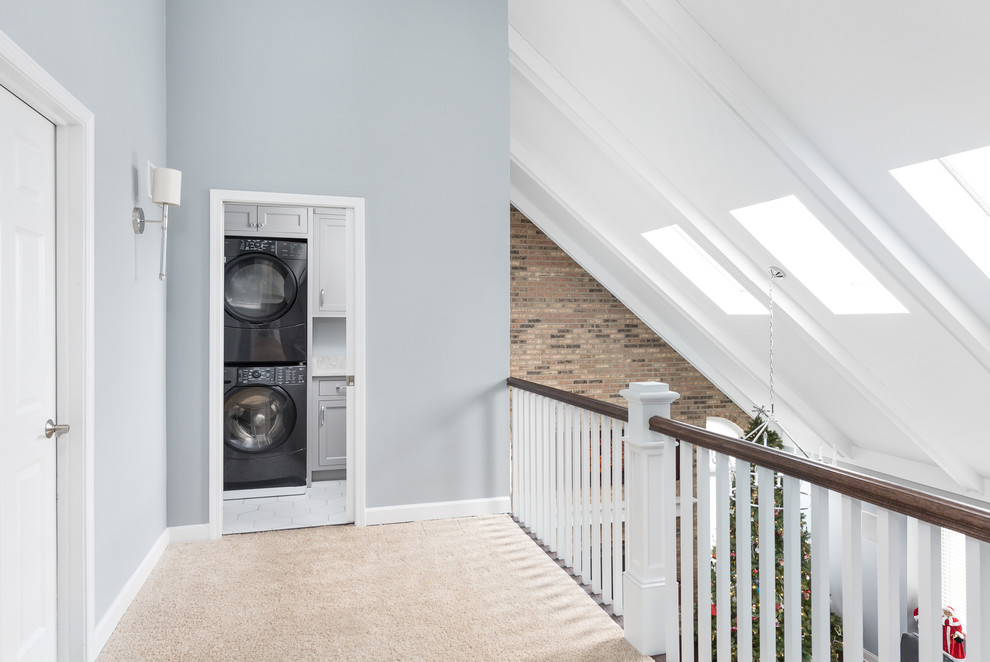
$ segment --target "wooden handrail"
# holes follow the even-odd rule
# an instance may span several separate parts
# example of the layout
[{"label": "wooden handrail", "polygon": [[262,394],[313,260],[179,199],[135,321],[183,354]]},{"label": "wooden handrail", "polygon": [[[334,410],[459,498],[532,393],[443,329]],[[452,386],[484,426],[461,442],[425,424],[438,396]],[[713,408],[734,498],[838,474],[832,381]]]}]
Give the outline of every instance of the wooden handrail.
[{"label": "wooden handrail", "polygon": [[874,477],[823,464],[771,448],[725,436],[691,425],[654,415],[650,420],[650,430],[806,481],[810,483],[850,497],[942,527],[954,530],[974,538],[990,543],[990,510],[980,508],[916,490]]},{"label": "wooden handrail", "polygon": [[[755,464],[868,503],[990,543],[990,510],[936,496],[881,479],[802,458],[785,452],[718,434],[692,425],[657,416],[650,419],[650,429],[655,432]],[[508,386],[521,389],[622,421],[628,422],[628,410],[624,407],[525,380],[510,377],[505,381]]]},{"label": "wooden handrail", "polygon": [[512,377],[506,379],[507,386],[527,391],[606,416],[623,421],[628,422],[628,412],[627,408],[548,386]]}]

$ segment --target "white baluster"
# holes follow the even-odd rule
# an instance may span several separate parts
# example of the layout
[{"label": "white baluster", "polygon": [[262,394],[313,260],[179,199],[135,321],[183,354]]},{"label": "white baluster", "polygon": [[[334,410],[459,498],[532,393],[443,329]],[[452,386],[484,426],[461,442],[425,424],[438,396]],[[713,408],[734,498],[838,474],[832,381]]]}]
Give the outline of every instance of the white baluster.
[{"label": "white baluster", "polygon": [[990,659],[990,544],[967,537],[966,544],[967,606],[967,630],[966,647],[967,659],[976,661]]},{"label": "white baluster", "polygon": [[[584,510],[581,524],[580,535],[582,550],[580,561],[582,582],[585,586],[591,583],[591,564],[592,554],[598,553],[590,550],[591,523],[591,510],[594,504],[590,504],[590,467],[591,463],[590,454],[590,441],[587,429],[582,429],[581,452],[582,474],[581,481],[583,496]],[[589,422],[591,417],[589,411]]]},{"label": "white baluster", "polygon": [[730,585],[730,521],[729,512],[730,492],[729,461],[727,456],[717,453],[716,458],[716,600],[717,614],[716,623],[717,657],[718,662],[731,662],[731,642],[730,638],[731,618]]},{"label": "white baluster", "polygon": [[843,659],[858,660],[863,659],[863,584],[862,561],[862,507],[860,501],[843,495],[842,500],[842,585]]},{"label": "white baluster", "polygon": [[751,464],[736,459],[736,589],[737,609],[737,658],[739,662],[752,662],[752,595],[753,577],[751,559],[752,496],[750,482]]},{"label": "white baluster", "polygon": [[612,454],[611,450],[612,438],[615,433],[613,418],[603,419],[601,466],[602,484],[602,504],[595,504],[596,508],[600,508],[602,516],[602,547],[601,551],[602,565],[602,595],[604,604],[612,604],[613,593],[612,556],[612,489],[610,465]]},{"label": "white baluster", "polygon": [[[680,486],[679,495],[681,566],[680,592],[681,596],[681,631],[683,635],[681,652],[683,662],[694,662],[694,648],[691,634],[695,632],[694,609],[694,525],[694,512],[693,488],[694,482],[693,461],[693,447],[689,444],[680,442]],[[703,542],[699,538],[699,546]]]},{"label": "white baluster", "polygon": [[[613,557],[612,561],[613,581],[613,612],[617,615],[623,615],[624,611],[623,596],[623,584],[625,533],[624,527],[625,485],[623,481],[624,434],[621,421],[616,420],[613,424],[613,449],[611,466],[613,497],[613,542],[612,549]],[[671,486],[674,478],[671,476]]]},{"label": "white baluster", "polygon": [[529,401],[529,451],[530,455],[529,466],[529,495],[527,499],[529,503],[529,520],[526,525],[532,534],[536,535],[536,526],[539,518],[540,478],[540,399],[535,393],[531,393]]},{"label": "white baluster", "polygon": [[759,545],[759,560],[760,658],[761,662],[775,662],[776,658],[776,583],[775,550],[776,537],[775,520],[774,475],[772,470],[764,467],[758,467],[757,472],[759,513],[758,537]]},{"label": "white baluster", "polygon": [[711,606],[711,518],[710,507],[711,501],[710,450],[698,447],[696,460],[697,472],[696,486],[697,492],[697,524],[698,612],[697,634],[698,638],[698,661],[712,660]]},{"label": "white baluster", "polygon": [[877,548],[878,614],[878,662],[900,662],[900,634],[906,630],[906,604],[904,552],[906,548],[906,519],[903,515],[877,507],[877,524],[878,544]]},{"label": "white baluster", "polygon": [[[576,522],[576,514],[574,508],[574,497],[576,485],[575,480],[579,477],[574,469],[574,460],[577,455],[575,448],[575,439],[572,428],[570,433],[565,435],[563,450],[563,494],[564,524],[561,545],[565,562],[568,567],[574,568],[574,555],[573,532],[577,527]],[[584,414],[579,410],[569,409],[568,420],[572,422],[575,415],[579,416]]]},{"label": "white baluster", "polygon": [[535,403],[535,435],[536,457],[535,470],[534,519],[532,528],[537,540],[542,541],[544,537],[543,526],[543,516],[544,512],[543,503],[545,466],[544,457],[545,420],[544,413],[544,400],[543,396],[538,396]]},{"label": "white baluster", "polygon": [[559,500],[560,492],[559,479],[561,471],[559,453],[562,442],[563,426],[562,427],[563,410],[567,407],[551,399],[550,408],[549,463],[548,461],[549,477],[548,510],[549,518],[547,546],[551,553],[558,553],[559,549],[557,541],[559,532]]},{"label": "white baluster", "polygon": [[519,390],[515,388],[510,388],[511,430],[511,488],[512,494],[511,501],[512,513],[518,520],[520,511],[519,492],[519,453],[520,449],[519,426],[519,418],[520,414],[518,402],[518,396]]},{"label": "white baluster", "polygon": [[595,592],[601,594],[603,590],[602,571],[602,557],[603,553],[601,508],[602,508],[601,473],[602,443],[603,430],[608,421],[599,415],[593,415],[590,427],[590,448],[585,448],[582,452],[583,458],[590,458],[590,470],[584,471],[583,475],[588,477],[590,481],[590,498],[586,496],[585,501],[589,503],[589,518],[584,521],[590,521],[591,526],[590,545],[590,560],[592,564],[592,585]]},{"label": "white baluster", "polygon": [[526,444],[527,448],[526,471],[527,478],[526,489],[526,525],[531,532],[535,531],[535,510],[534,499],[536,491],[536,445],[535,441],[536,431],[535,411],[534,404],[535,395],[527,392],[527,402],[526,406],[527,418]]},{"label": "white baluster", "polygon": [[941,531],[939,527],[918,521],[919,552],[918,559],[919,566],[918,571],[919,660],[941,660],[943,651],[941,595]]},{"label": "white baluster", "polygon": [[551,453],[553,436],[552,435],[552,420],[550,410],[550,398],[543,398],[543,467],[539,477],[543,482],[543,489],[540,495],[542,510],[540,517],[540,541],[545,545],[550,537],[550,470],[553,460]]},{"label": "white baluster", "polygon": [[811,489],[811,567],[812,661],[817,662],[827,662],[831,659],[830,650],[830,589],[829,538],[828,534],[829,524],[829,495],[827,489],[813,485]]},{"label": "white baluster", "polygon": [[801,662],[802,656],[802,623],[801,564],[800,491],[801,484],[798,479],[788,476],[783,477],[783,513],[784,525],[783,529],[784,591],[784,624],[785,662]]}]

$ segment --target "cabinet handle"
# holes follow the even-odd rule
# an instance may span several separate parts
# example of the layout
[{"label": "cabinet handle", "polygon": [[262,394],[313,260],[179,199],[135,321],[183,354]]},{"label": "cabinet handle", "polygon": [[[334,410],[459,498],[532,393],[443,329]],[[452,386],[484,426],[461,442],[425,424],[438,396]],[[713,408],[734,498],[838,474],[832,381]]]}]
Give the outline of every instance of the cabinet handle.
[{"label": "cabinet handle", "polygon": [[320,290],[320,298],[319,300],[321,308],[324,305],[325,291],[322,287]]},{"label": "cabinet handle", "polygon": [[320,410],[320,424],[322,427],[325,423],[325,411],[326,407],[321,405]]}]

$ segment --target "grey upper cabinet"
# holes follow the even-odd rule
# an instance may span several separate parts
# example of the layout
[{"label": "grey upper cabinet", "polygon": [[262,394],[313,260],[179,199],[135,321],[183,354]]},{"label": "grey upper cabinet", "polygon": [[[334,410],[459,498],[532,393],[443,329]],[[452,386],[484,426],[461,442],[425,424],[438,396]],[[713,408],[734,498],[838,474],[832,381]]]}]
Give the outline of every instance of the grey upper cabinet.
[{"label": "grey upper cabinet", "polygon": [[278,234],[282,233],[295,234],[307,234],[309,230],[308,208],[302,207],[278,207],[258,206],[258,231],[262,233],[269,233]]},{"label": "grey upper cabinet", "polygon": [[314,223],[317,234],[317,253],[318,287],[316,293],[316,310],[321,314],[332,316],[346,314],[348,242],[348,209],[319,208],[314,210]]},{"label": "grey upper cabinet", "polygon": [[225,234],[252,234],[257,232],[258,219],[258,207],[254,205],[246,205],[224,204],[224,228]]},{"label": "grey upper cabinet", "polygon": [[305,207],[286,207],[227,204],[224,207],[224,230],[226,235],[247,235],[258,234],[276,236],[307,235],[309,229],[309,209]]}]

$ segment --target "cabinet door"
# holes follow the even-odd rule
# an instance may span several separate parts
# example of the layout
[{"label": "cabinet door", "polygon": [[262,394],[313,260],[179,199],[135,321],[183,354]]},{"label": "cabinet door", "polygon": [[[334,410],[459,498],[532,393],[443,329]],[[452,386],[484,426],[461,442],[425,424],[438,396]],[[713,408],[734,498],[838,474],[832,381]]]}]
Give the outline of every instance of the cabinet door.
[{"label": "cabinet door", "polygon": [[345,401],[338,399],[333,400],[319,400],[317,409],[319,437],[319,456],[318,463],[321,468],[344,468],[346,464],[346,412]]},{"label": "cabinet door", "polygon": [[309,227],[308,219],[309,209],[305,207],[280,207],[258,206],[258,231],[262,233],[279,234],[307,234]]},{"label": "cabinet door", "polygon": [[319,236],[318,240],[319,290],[317,294],[318,312],[342,315],[346,313],[347,271],[347,216],[346,209],[320,211],[315,214]]},{"label": "cabinet door", "polygon": [[224,204],[224,228],[225,234],[253,234],[257,232],[258,216],[258,206],[248,205]]}]

